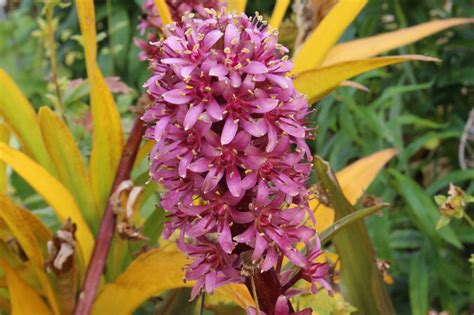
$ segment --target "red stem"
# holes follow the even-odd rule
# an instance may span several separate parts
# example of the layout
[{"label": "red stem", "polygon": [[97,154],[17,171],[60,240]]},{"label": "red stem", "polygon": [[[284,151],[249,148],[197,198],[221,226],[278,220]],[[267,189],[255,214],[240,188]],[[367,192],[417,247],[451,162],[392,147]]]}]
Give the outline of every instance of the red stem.
[{"label": "red stem", "polygon": [[[86,315],[90,313],[94,299],[98,289],[100,278],[104,268],[113,237],[116,223],[116,216],[112,208],[112,205],[108,202],[101,221],[95,245],[90,262],[88,266],[79,299],[74,311],[74,315]],[[131,171],[145,130],[145,127],[139,116],[137,117],[126,144],[124,148],[110,194],[114,192],[120,183],[130,178]]]}]

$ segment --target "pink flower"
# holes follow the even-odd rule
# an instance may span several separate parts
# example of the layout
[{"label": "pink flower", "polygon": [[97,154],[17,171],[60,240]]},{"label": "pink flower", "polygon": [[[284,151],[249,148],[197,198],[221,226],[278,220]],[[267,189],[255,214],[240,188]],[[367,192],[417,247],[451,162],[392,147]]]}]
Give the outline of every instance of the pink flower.
[{"label": "pink flower", "polygon": [[[159,29],[163,27],[162,22],[157,9],[153,0],[145,0],[142,7],[143,15],[138,26],[141,34],[146,36],[146,40],[135,38],[135,43],[141,50],[139,57],[140,60],[147,60],[156,53],[157,47],[151,43],[158,41],[157,34]],[[166,0],[171,16],[174,21],[180,21],[181,17],[182,16],[187,13],[192,13],[199,17],[207,17],[208,14],[204,8],[214,9],[219,11],[222,7],[227,7],[227,1],[221,0]]]},{"label": "pink flower", "polygon": [[[312,136],[306,117],[310,112],[305,97],[295,90],[289,72],[293,67],[285,54],[289,51],[277,43],[278,31],[268,29],[260,16],[250,19],[244,14],[239,15],[205,9],[206,18],[187,15],[165,28],[166,38],[155,43],[156,51],[151,60],[152,77],[144,84],[154,102],[142,117],[147,126],[146,138],[157,141],[150,155],[150,176],[167,188],[161,199],[161,206],[169,213],[163,236],[168,237],[176,231],[180,233],[179,246],[192,260],[186,271],[186,280],[198,280],[192,292],[194,298],[202,289],[208,292],[225,283],[243,283],[245,279],[241,272],[243,252],[250,251],[252,263],[263,272],[279,265],[285,255],[307,282],[321,282],[326,273],[314,261],[320,250],[315,230],[305,225],[305,214],[311,213],[308,203],[308,180],[311,170],[311,152],[305,141]],[[295,247],[300,243],[306,244],[307,250],[301,252]]]}]

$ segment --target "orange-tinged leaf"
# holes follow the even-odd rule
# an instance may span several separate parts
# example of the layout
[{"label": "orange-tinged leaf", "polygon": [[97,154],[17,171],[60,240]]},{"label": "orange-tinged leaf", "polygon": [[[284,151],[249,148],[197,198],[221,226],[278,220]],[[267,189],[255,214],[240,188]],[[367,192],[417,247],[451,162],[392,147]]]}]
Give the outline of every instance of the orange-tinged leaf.
[{"label": "orange-tinged leaf", "polygon": [[248,289],[245,285],[241,284],[229,284],[220,287],[216,289],[215,294],[219,295],[229,301],[233,301],[234,302],[244,309],[251,307],[255,307],[255,303]]},{"label": "orange-tinged leaf", "polygon": [[175,247],[174,249],[155,249],[141,255],[133,261],[124,273],[117,277],[116,281],[105,285],[96,298],[92,310],[92,314],[113,314],[117,315],[124,314],[130,314],[147,299],[166,290],[193,285],[190,282],[184,283],[183,278],[184,274],[182,268],[188,262],[183,254]]},{"label": "orange-tinged leaf", "polygon": [[63,221],[68,218],[71,218],[73,222],[77,224],[77,239],[83,255],[85,264],[89,261],[94,244],[94,239],[92,234],[83,218],[81,213],[72,195],[58,180],[53,177],[42,167],[29,158],[24,154],[0,142],[0,159],[5,162],[37,191],[54,210],[59,219]]},{"label": "orange-tinged leaf", "polygon": [[173,21],[167,4],[165,0],[154,0],[155,5],[157,8],[158,13],[162,21],[164,27],[165,26]]},{"label": "orange-tinged leaf", "polygon": [[50,159],[42,139],[36,114],[32,106],[25,96],[6,71],[0,68],[0,84],[1,88],[0,99],[0,116],[3,117],[10,127],[18,137],[19,141],[26,152],[40,164],[48,170],[51,174],[55,175],[55,167]]},{"label": "orange-tinged leaf", "polygon": [[308,37],[299,50],[295,54],[294,59],[294,66],[293,73],[298,73],[316,68],[320,66],[331,49],[336,43],[342,35],[345,30],[363,8],[368,0],[340,0],[312,33]]},{"label": "orange-tinged leaf", "polygon": [[374,58],[348,61],[300,73],[294,81],[295,86],[298,91],[306,95],[309,103],[313,103],[330,92],[342,82],[357,75],[379,68],[389,65],[407,61],[427,61],[436,62],[440,59],[419,55],[401,55],[399,56],[380,57]]},{"label": "orange-tinged leaf", "polygon": [[391,160],[398,152],[394,149],[387,149],[385,150],[379,151],[361,159],[351,164],[340,171],[336,175],[341,188],[346,198],[351,204],[355,204],[372,182],[387,162]]},{"label": "orange-tinged leaf", "polygon": [[4,270],[8,286],[11,308],[11,315],[29,315],[33,314],[38,315],[48,315],[53,314],[41,297],[37,292],[21,279],[16,273],[4,260],[0,260],[0,267]]},{"label": "orange-tinged leaf", "polygon": [[87,72],[91,88],[91,106],[93,126],[93,140],[90,164],[90,173],[92,186],[99,210],[102,211],[105,207],[120,159],[123,147],[123,139],[122,128],[119,114],[112,95],[104,79],[96,61],[97,51],[94,4],[92,0],[78,0],[76,2],[85,55]]},{"label": "orange-tinged leaf", "polygon": [[368,58],[415,42],[421,39],[448,28],[469,23],[474,23],[474,19],[470,18],[455,18],[443,20],[433,21],[411,27],[378,35],[351,41],[336,45],[330,52],[322,64],[325,66],[350,60]]},{"label": "orange-tinged leaf", "polygon": [[228,3],[227,8],[228,12],[231,12],[235,10],[238,14],[239,13],[245,12],[246,4],[247,4],[247,0],[228,0],[227,3]]},{"label": "orange-tinged leaf", "polygon": [[[386,163],[392,159],[398,152],[394,149],[386,149],[375,153],[360,159],[336,173],[336,177],[344,195],[351,204],[355,204],[372,182]],[[335,214],[333,209],[324,205],[314,198],[310,202],[310,207],[315,214],[316,220],[316,227],[317,231],[323,231],[334,223]]]},{"label": "orange-tinged leaf", "polygon": [[32,230],[33,228],[25,218],[25,210],[14,205],[7,197],[0,193],[0,216],[18,241],[26,254],[41,285],[55,314],[59,314],[59,311],[53,289],[44,271],[44,260],[40,248]]},{"label": "orange-tinged leaf", "polygon": [[48,107],[41,107],[39,111],[39,120],[42,135],[48,151],[57,169],[59,178],[66,188],[71,192],[82,211],[81,211],[91,227],[97,227],[99,215],[96,209],[89,177],[87,171],[86,166],[82,158],[78,147],[71,133],[63,120]]},{"label": "orange-tinged leaf", "polygon": [[[0,161],[0,193],[4,193],[7,191],[8,181],[8,177],[6,165],[5,163]],[[4,143],[8,143],[9,141],[10,135],[10,131],[8,126],[4,123],[0,123],[0,142]]]},{"label": "orange-tinged leaf", "polygon": [[283,20],[286,12],[290,3],[290,0],[277,0],[270,20],[270,26],[274,28],[278,28]]}]

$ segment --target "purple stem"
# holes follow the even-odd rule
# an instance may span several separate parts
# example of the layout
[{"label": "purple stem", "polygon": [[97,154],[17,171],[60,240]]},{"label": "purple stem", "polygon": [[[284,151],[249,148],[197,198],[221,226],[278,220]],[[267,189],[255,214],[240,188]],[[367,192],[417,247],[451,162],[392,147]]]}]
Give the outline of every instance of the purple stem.
[{"label": "purple stem", "polygon": [[[116,216],[113,210],[110,202],[108,202],[102,218],[91,259],[87,269],[79,299],[74,311],[74,315],[85,315],[90,314],[91,308],[97,292],[101,275],[102,275],[113,237],[116,223]],[[137,117],[126,144],[124,148],[110,194],[114,192],[120,183],[130,178],[131,171],[145,130],[145,127],[139,116]]]}]

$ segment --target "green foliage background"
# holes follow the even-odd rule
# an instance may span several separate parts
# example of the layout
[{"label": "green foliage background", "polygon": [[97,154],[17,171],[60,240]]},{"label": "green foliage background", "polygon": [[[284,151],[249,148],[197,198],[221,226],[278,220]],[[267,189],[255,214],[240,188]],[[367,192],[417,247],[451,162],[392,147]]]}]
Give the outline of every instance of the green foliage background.
[{"label": "green foliage background", "polygon": [[[449,238],[441,238],[435,229],[437,208],[433,201],[433,195],[446,192],[450,181],[460,186],[468,193],[474,193],[474,169],[461,170],[458,161],[458,147],[463,128],[474,101],[474,33],[472,25],[451,29],[401,49],[398,53],[419,53],[441,58],[442,63],[405,63],[382,70],[372,71],[354,80],[370,88],[370,93],[341,87],[316,105],[318,110],[313,118],[319,129],[317,138],[312,144],[313,151],[329,161],[336,171],[354,160],[384,148],[393,147],[400,152],[373,184],[368,193],[382,198],[393,205],[379,216],[375,215],[366,220],[377,256],[391,263],[390,273],[394,278],[394,284],[388,286],[398,314],[425,314],[428,309],[439,311],[447,310],[452,314],[470,314],[474,311],[473,276],[467,257],[473,252],[474,232],[463,222],[452,222],[455,235]],[[5,67],[35,106],[52,104],[46,90],[53,94],[49,84],[50,68],[43,37],[32,35],[39,29],[37,20],[40,16],[42,4],[32,1],[8,1],[6,16],[0,17],[0,38],[7,38],[0,42],[0,67]],[[118,76],[135,91],[119,94],[117,99],[125,124],[129,123],[128,107],[136,101],[142,90],[141,86],[148,76],[147,65],[138,61],[136,57],[138,51],[133,42],[140,10],[141,0],[129,1],[108,0],[96,2],[100,51],[99,62],[105,76]],[[441,18],[474,16],[474,7],[471,0],[442,1],[438,0],[371,0],[363,12],[344,35],[344,40],[368,36]],[[74,6],[55,10],[59,22],[56,34],[60,77],[69,80],[87,77],[79,38],[79,30]],[[13,174],[15,195],[18,200],[43,216],[52,227],[57,224],[42,202],[24,182]],[[64,95],[68,120],[83,119],[87,111],[87,84],[82,84]],[[90,134],[80,123],[73,130],[85,155],[89,151]],[[273,4],[271,0],[249,1],[248,13],[258,10],[270,14]],[[291,31],[281,35],[291,39]],[[156,220],[161,220],[163,216],[155,212]]]}]

